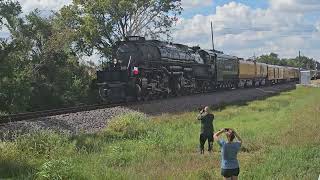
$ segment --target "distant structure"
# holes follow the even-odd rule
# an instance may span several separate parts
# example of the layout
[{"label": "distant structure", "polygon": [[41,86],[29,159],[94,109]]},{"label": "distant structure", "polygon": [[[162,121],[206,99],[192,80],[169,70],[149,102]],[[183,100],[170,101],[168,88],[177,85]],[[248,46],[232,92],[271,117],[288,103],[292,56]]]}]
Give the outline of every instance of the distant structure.
[{"label": "distant structure", "polygon": [[300,84],[303,85],[310,85],[311,83],[311,72],[309,71],[300,71]]}]

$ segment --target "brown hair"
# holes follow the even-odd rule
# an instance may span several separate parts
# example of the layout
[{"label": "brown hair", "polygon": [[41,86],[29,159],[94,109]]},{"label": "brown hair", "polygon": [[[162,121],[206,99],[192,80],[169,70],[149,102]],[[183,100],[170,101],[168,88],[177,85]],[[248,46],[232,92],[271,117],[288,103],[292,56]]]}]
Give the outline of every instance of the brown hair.
[{"label": "brown hair", "polygon": [[235,136],[234,132],[230,130],[227,134],[227,137],[230,142],[234,140]]},{"label": "brown hair", "polygon": [[230,141],[233,141],[235,137],[235,135],[233,131],[230,133]]}]

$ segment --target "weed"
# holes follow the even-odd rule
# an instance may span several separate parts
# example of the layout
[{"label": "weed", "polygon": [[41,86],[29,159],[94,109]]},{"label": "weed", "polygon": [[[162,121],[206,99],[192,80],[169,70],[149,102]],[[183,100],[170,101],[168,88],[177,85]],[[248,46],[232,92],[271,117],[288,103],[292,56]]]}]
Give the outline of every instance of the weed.
[{"label": "weed", "polygon": [[139,113],[131,113],[120,116],[119,116],[113,119],[108,125],[108,126],[105,131],[106,135],[107,136],[111,138],[129,138],[129,139],[133,138],[137,138],[147,132],[149,123],[148,119],[145,114]]},{"label": "weed", "polygon": [[73,177],[71,171],[72,173],[72,164],[67,160],[51,160],[42,164],[42,165],[39,169],[39,170],[36,174],[38,179],[59,180],[65,179],[69,179]]},{"label": "weed", "polygon": [[74,149],[74,145],[70,143],[68,137],[63,135],[60,135],[56,133],[48,131],[48,132],[44,131],[40,131],[40,132],[29,134],[24,135],[17,138],[15,142],[18,151],[23,155],[28,157],[37,158],[47,158],[49,159],[55,157],[56,155],[72,153]]},{"label": "weed", "polygon": [[[114,118],[103,132],[89,135],[83,134],[73,137],[47,132],[40,132],[19,137],[14,141],[0,141],[0,178],[11,179],[143,179],[220,179],[220,154],[218,145],[214,143],[214,153],[210,154],[200,155],[198,149],[200,124],[196,118],[197,112],[188,112],[180,114],[172,115],[167,114],[155,117],[149,117],[140,113],[132,113]],[[302,87],[289,92],[263,100],[259,100],[247,103],[241,103],[237,105],[226,105],[214,112],[216,118],[214,122],[215,130],[226,127],[231,127],[235,128],[244,141],[239,156],[241,179],[315,179],[319,176],[320,158],[319,154],[320,144],[319,123],[320,111],[320,90],[315,88],[306,88]]]}]

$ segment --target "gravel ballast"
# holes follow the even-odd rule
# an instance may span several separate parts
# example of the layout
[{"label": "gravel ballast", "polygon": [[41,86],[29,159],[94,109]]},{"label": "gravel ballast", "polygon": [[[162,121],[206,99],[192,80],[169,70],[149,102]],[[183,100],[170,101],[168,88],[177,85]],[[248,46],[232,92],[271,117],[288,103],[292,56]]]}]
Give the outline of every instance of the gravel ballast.
[{"label": "gravel ballast", "polygon": [[35,119],[16,122],[12,122],[4,124],[0,124],[0,135],[3,138],[11,138],[12,135],[28,133],[43,130],[52,130],[58,132],[66,133],[74,135],[81,133],[95,133],[106,127],[109,120],[116,116],[131,112],[137,111],[145,113],[152,116],[156,115],[160,115],[164,113],[180,113],[194,110],[204,105],[215,106],[223,104],[228,104],[238,102],[249,101],[259,99],[277,94],[283,91],[294,89],[297,86],[294,84],[281,84],[283,85],[278,85],[267,87],[244,89],[240,89],[216,92],[209,94],[201,94],[168,99],[164,100],[158,100],[136,105],[125,107],[117,107],[67,114]]}]

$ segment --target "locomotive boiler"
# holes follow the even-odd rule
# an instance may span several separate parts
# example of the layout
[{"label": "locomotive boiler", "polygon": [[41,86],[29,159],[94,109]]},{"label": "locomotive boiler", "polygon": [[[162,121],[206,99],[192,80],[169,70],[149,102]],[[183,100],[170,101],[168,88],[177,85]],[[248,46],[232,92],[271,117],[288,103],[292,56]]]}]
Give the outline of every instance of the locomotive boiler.
[{"label": "locomotive boiler", "polygon": [[237,78],[237,58],[225,55],[218,51],[213,51],[203,50],[198,47],[189,47],[185,45],[169,43],[156,40],[146,40],[142,37],[129,37],[124,41],[119,41],[113,48],[112,61],[101,71],[97,71],[97,77],[100,95],[103,100],[109,101],[128,100],[128,99],[145,100],[156,98],[163,98],[169,96],[175,96],[197,92],[209,91],[221,86],[225,87],[234,85]]}]

